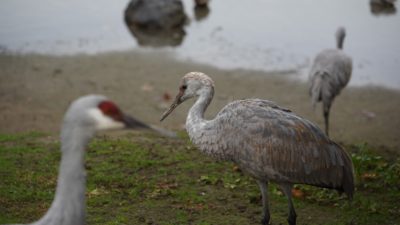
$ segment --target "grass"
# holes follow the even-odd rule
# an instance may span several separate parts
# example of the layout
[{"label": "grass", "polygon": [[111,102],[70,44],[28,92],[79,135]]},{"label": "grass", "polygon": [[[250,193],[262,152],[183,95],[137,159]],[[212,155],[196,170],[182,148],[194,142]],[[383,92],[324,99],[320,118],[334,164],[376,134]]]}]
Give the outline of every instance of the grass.
[{"label": "grass", "polygon": [[[86,168],[88,173],[87,192],[87,224],[110,224],[199,225],[212,225],[259,224],[261,216],[261,202],[258,187],[253,179],[241,173],[233,164],[225,162],[216,162],[201,153],[189,143],[187,137],[173,140],[145,134],[134,133],[117,138],[111,138],[104,136],[97,137],[88,147],[86,159]],[[294,200],[298,216],[298,224],[400,224],[400,161],[398,157],[387,159],[376,154],[380,149],[373,149],[364,144],[346,146],[352,153],[357,181],[357,190],[352,202],[345,200],[334,191],[297,184],[293,193],[298,197]],[[38,219],[44,214],[50,205],[54,195],[57,176],[58,164],[60,159],[59,142],[39,133],[27,133],[15,135],[0,134],[0,223],[27,223]],[[270,184],[271,211],[273,224],[286,224],[287,210],[287,201],[277,186]]]}]

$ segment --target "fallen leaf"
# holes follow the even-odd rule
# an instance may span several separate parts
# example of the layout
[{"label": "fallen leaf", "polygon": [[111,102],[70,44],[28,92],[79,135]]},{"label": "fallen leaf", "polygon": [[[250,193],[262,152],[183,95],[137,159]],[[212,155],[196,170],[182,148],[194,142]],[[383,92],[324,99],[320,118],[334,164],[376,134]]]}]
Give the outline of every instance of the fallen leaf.
[{"label": "fallen leaf", "polygon": [[377,174],[375,173],[365,173],[360,176],[364,179],[371,180],[377,178]]},{"label": "fallen leaf", "polygon": [[304,196],[304,192],[302,190],[295,188],[294,189],[293,187],[292,192],[293,197],[298,198],[303,198]]},{"label": "fallen leaf", "polygon": [[154,87],[152,85],[148,84],[144,84],[141,86],[141,90],[146,92],[150,92],[154,90]]},{"label": "fallen leaf", "polygon": [[163,101],[169,102],[171,100],[171,96],[168,92],[164,92],[163,96],[162,100],[163,98]]},{"label": "fallen leaf", "polygon": [[365,110],[362,110],[361,112],[361,116],[362,115],[366,118],[370,120],[370,119],[374,119],[376,116],[377,115],[373,112]]}]

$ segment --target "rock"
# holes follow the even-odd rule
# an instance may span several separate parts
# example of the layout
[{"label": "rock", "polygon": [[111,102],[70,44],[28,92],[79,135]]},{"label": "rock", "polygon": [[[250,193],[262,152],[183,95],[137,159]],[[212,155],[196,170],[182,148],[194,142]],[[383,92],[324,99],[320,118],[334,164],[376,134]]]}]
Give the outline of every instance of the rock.
[{"label": "rock", "polygon": [[209,0],[195,0],[195,5],[198,6],[203,7],[208,5]]},{"label": "rock", "polygon": [[175,46],[181,43],[185,34],[183,27],[187,18],[184,12],[183,3],[179,0],[131,0],[125,11],[125,21],[130,31],[137,39],[139,44],[142,45],[159,46],[170,45]]},{"label": "rock", "polygon": [[372,14],[377,15],[382,15],[387,14],[385,15],[395,14],[396,12],[395,0],[370,0],[370,9]]}]

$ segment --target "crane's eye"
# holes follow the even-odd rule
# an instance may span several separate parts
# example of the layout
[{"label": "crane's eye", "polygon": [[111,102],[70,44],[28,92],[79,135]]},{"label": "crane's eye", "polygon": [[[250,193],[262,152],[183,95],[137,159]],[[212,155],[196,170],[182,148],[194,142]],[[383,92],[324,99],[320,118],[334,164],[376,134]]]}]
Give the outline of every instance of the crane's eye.
[{"label": "crane's eye", "polygon": [[182,90],[186,90],[187,89],[187,85],[182,85],[181,88]]},{"label": "crane's eye", "polygon": [[109,101],[102,101],[98,106],[98,107],[103,113],[103,114],[108,116],[112,118],[117,121],[121,121],[123,120],[123,116],[121,111],[113,102]]}]

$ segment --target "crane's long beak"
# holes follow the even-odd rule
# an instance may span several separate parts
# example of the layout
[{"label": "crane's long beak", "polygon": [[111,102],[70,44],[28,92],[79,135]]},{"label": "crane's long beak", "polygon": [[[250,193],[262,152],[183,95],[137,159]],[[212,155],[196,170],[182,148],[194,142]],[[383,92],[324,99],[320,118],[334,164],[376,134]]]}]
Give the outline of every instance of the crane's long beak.
[{"label": "crane's long beak", "polygon": [[162,121],[176,108],[179,104],[176,102],[172,103],[172,104],[167,111],[164,112],[160,120],[161,121]]},{"label": "crane's long beak", "polygon": [[139,128],[147,129],[151,129],[150,126],[128,115],[123,115],[123,120],[122,118],[124,125],[125,123],[126,128],[131,129],[141,129]]},{"label": "crane's long beak", "polygon": [[182,103],[181,99],[182,93],[179,93],[176,97],[174,101],[169,108],[169,109],[164,112],[160,120],[160,122],[164,120],[180,103]]}]

